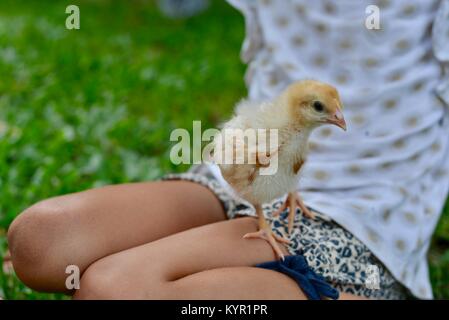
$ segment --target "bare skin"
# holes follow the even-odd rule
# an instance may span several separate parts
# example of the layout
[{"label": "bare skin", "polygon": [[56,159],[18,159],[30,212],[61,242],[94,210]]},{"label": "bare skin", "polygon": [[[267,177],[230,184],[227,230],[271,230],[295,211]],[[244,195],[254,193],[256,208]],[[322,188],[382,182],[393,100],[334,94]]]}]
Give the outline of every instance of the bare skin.
[{"label": "bare skin", "polygon": [[[25,284],[37,290],[56,292],[65,292],[66,266],[73,263],[79,267],[82,275],[80,289],[73,293],[75,299],[281,299],[307,299],[292,279],[278,272],[256,268],[255,264],[276,259],[271,246],[263,239],[242,239],[243,234],[257,231],[257,221],[252,218],[226,219],[222,206],[213,193],[203,186],[185,181],[167,181],[162,182],[130,184],[106,187],[49,199],[39,203],[25,210],[10,226],[8,237],[13,264],[17,274]],[[359,299],[354,295],[341,294],[341,299]],[[283,253],[288,254],[285,247],[281,246]]]},{"label": "bare skin", "polygon": [[139,183],[104,187],[48,199],[31,206],[18,216],[11,225],[8,232],[8,241],[15,270],[20,279],[32,288],[43,291],[60,292],[65,290],[65,266],[72,264],[79,266],[81,273],[93,262],[108,255],[153,241],[178,232],[206,224],[224,220],[225,216],[221,205],[213,193],[201,185],[182,181]]}]

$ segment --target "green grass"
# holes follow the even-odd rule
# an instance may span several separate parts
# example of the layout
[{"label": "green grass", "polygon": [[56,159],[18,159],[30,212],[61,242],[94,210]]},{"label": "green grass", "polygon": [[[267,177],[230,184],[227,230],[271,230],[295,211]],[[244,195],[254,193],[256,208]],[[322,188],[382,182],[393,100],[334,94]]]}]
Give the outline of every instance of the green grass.
[{"label": "green grass", "polygon": [[[70,1],[41,0],[37,1],[1,0],[0,8],[0,263],[7,246],[5,236],[8,226],[15,216],[32,203],[44,198],[108,184],[155,179],[169,171],[183,171],[187,167],[171,165],[168,155],[170,147],[169,134],[173,128],[191,128],[193,120],[202,120],[203,128],[214,127],[229,115],[235,102],[246,94],[243,78],[244,68],[239,59],[239,51],[244,35],[243,17],[223,1],[216,0],[207,11],[193,18],[182,20],[170,20],[161,16],[151,1],[114,1],[110,0]],[[435,236],[430,257],[432,279],[436,297],[449,299],[449,213],[447,208]],[[44,299],[63,298],[59,295],[38,293],[27,288],[13,275],[0,271],[0,297],[7,299]],[[65,7],[70,4],[78,4],[81,12],[81,30],[65,30]]]}]

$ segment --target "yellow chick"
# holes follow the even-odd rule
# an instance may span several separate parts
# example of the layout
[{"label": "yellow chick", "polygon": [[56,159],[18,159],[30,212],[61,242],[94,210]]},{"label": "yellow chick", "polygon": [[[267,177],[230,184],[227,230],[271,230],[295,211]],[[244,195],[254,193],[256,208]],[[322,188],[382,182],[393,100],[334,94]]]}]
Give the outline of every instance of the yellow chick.
[{"label": "yellow chick", "polygon": [[[288,243],[289,241],[273,233],[263,214],[261,205],[284,195],[288,194],[284,203],[275,214],[276,215],[289,207],[288,224],[289,234],[293,226],[294,216],[298,206],[306,217],[314,218],[313,214],[307,209],[297,191],[300,170],[306,160],[308,139],[313,129],[325,124],[332,124],[346,130],[346,124],[342,112],[342,106],[338,92],[335,88],[328,84],[313,80],[304,80],[292,84],[288,87],[276,98],[272,101],[260,102],[242,101],[237,105],[234,117],[224,124],[220,137],[215,139],[215,151],[221,151],[219,160],[215,159],[225,180],[231,185],[238,195],[252,204],[256,211],[259,221],[259,231],[246,234],[243,238],[258,238],[266,240],[272,247],[277,257],[283,259],[283,254],[277,242]],[[276,140],[267,132],[265,137],[270,138],[263,141],[250,142],[248,136],[226,135],[222,133],[229,129],[252,130],[257,133],[258,129],[273,130],[277,133]],[[232,149],[230,162],[224,161],[223,154]],[[236,161],[239,153],[247,155],[246,162]]]}]

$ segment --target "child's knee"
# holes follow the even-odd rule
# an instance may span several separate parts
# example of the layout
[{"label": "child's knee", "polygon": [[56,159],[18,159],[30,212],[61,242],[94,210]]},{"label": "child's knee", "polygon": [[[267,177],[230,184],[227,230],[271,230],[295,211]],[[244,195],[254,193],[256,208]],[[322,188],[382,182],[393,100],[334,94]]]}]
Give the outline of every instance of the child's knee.
[{"label": "child's knee", "polygon": [[[167,299],[170,295],[170,283],[162,278],[157,272],[151,273],[145,272],[139,273],[133,264],[124,257],[119,254],[106,257],[101,259],[89,266],[82,276],[79,289],[74,292],[73,299],[91,300],[104,299],[108,300],[125,299],[141,300],[156,299]],[[148,265],[149,270],[152,265]]]},{"label": "child's knee", "polygon": [[61,207],[53,204],[52,200],[47,200],[42,202],[38,203],[27,209],[16,218],[10,226],[8,232],[8,243],[15,272],[22,281],[29,286],[36,289],[47,289],[45,285],[49,285],[56,280],[55,273],[60,273],[63,277],[66,269],[58,270],[54,264],[57,259],[61,244],[64,240],[63,234],[59,225],[63,214]]}]

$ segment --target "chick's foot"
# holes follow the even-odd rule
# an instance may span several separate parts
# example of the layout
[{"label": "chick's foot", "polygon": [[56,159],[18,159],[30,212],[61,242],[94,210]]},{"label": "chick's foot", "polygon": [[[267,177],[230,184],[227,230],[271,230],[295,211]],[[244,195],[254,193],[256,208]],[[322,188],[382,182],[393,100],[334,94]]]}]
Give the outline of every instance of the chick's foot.
[{"label": "chick's foot", "polygon": [[282,205],[277,211],[273,213],[273,216],[276,216],[283,212],[285,209],[289,208],[288,219],[288,233],[290,234],[293,228],[294,220],[296,212],[296,208],[300,208],[301,212],[307,217],[313,219],[315,218],[315,214],[310,211],[304,204],[298,192],[290,192],[287,196],[286,200]]},{"label": "chick's foot", "polygon": [[266,241],[270,244],[273,249],[275,253],[277,258],[284,260],[284,255],[280,247],[279,246],[278,242],[288,244],[290,241],[279,236],[274,233],[269,226],[264,226],[258,231],[254,232],[245,234],[243,237],[245,239],[255,239],[257,238],[262,239]]}]

